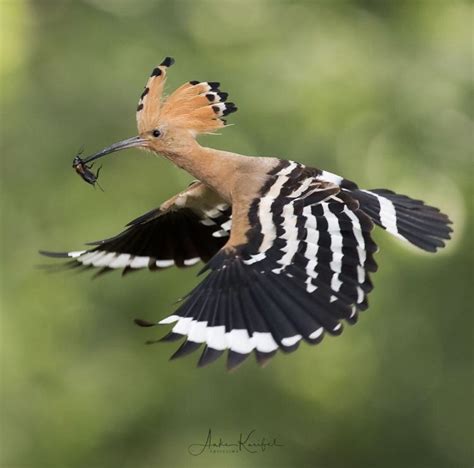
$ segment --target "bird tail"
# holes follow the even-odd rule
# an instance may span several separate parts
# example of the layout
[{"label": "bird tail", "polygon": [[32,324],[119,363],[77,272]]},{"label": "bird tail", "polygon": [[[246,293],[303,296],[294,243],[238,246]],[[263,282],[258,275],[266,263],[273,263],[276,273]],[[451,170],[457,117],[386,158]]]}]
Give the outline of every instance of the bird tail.
[{"label": "bird tail", "polygon": [[386,189],[378,189],[366,190],[354,189],[349,191],[352,197],[359,201],[361,210],[371,217],[372,221],[393,235],[409,242],[425,251],[434,252],[445,246],[445,240],[449,240],[452,230],[450,226],[451,222],[449,218],[437,208],[426,205],[423,201],[410,198],[404,195],[400,195]]}]

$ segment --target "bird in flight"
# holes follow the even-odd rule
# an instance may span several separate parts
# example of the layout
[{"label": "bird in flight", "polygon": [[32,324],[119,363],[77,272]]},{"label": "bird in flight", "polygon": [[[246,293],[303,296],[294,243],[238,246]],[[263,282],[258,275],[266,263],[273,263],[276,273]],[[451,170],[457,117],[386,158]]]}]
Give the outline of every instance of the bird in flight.
[{"label": "bird in flight", "polygon": [[258,364],[265,365],[277,351],[290,352],[296,350],[302,340],[312,345],[321,342],[325,334],[340,335],[344,323],[355,324],[359,313],[368,308],[367,295],[373,289],[370,274],[378,269],[373,257],[377,247],[371,236],[372,226],[377,225],[396,237],[428,252],[436,252],[450,236],[449,218],[434,207],[386,189],[361,190],[354,182],[329,172],[280,158],[248,156],[201,146],[196,139],[201,134],[212,133],[226,126],[225,116],[238,110],[217,82],[189,81],[164,98],[163,91],[168,69],[175,61],[168,56],[152,72],[140,97],[136,114],[139,135],[114,144],[80,162],[81,166],[114,152],[129,148],[141,148],[164,157],[197,179],[187,188],[152,210],[130,222],[124,231],[113,237],[90,244],[90,249],[60,253],[41,251],[45,255],[68,259],[67,266],[97,267],[100,273],[120,268],[125,273],[142,269],[159,270],[170,267],[188,267],[202,261],[206,275],[199,285],[186,296],[172,314],[157,322],[136,319],[137,325],[175,324],[160,341],[184,340],[171,358],[183,356],[204,346],[197,366],[206,366],[227,351],[227,368],[233,369],[254,351]]}]

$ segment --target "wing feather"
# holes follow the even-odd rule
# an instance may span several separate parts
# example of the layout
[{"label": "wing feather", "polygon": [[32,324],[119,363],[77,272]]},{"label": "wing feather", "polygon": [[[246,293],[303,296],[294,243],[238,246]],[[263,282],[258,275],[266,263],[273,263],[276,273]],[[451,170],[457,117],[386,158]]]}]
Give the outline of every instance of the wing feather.
[{"label": "wing feather", "polygon": [[[227,366],[230,370],[239,365],[251,352],[255,353],[258,362],[264,366],[278,349],[287,352],[295,351],[302,340],[312,344],[320,343],[325,333],[339,335],[343,329],[342,320],[352,324],[357,321],[358,312],[367,308],[367,294],[373,289],[368,273],[377,269],[373,256],[377,247],[371,238],[372,222],[359,208],[359,203],[333,183],[320,180],[316,171],[295,163],[282,161],[280,167],[268,174],[259,196],[247,207],[248,225],[245,244],[233,245],[232,239],[213,257],[203,270],[209,273],[173,314],[178,317],[202,317],[202,308],[211,307],[203,320],[200,341],[205,341],[205,348],[197,365],[202,366],[214,361],[224,350],[228,349]],[[174,328],[172,332],[185,334],[192,341],[192,332]],[[206,290],[208,302],[203,302],[202,290]],[[239,219],[233,219],[234,227],[239,228]]]},{"label": "wing feather", "polygon": [[[56,258],[66,258],[73,260],[66,265],[70,266],[83,265],[100,268],[104,271],[115,269],[122,269],[126,272],[143,268],[158,270],[172,266],[187,267],[196,264],[199,260],[208,261],[228,240],[232,218],[231,207],[209,188],[198,182],[191,185],[188,189],[165,202],[160,207],[150,211],[128,223],[124,231],[115,236],[87,244],[93,247],[89,249],[67,252],[39,252],[44,255]],[[219,231],[219,237],[213,236]]]}]

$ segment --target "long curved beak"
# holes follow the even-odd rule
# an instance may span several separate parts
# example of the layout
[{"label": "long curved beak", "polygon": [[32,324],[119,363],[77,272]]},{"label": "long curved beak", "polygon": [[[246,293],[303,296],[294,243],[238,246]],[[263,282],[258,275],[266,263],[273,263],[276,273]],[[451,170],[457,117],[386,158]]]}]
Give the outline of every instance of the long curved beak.
[{"label": "long curved beak", "polygon": [[126,139],[113,144],[99,152],[95,154],[90,156],[81,162],[86,164],[93,161],[98,159],[108,154],[119,151],[125,149],[136,147],[145,147],[148,141],[138,136]]}]

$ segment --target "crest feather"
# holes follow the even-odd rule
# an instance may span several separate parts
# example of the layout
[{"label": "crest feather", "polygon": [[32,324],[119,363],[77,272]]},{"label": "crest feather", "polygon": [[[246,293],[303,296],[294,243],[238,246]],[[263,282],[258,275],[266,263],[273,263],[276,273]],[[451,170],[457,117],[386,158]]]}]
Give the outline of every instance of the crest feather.
[{"label": "crest feather", "polygon": [[157,125],[159,118],[162,103],[161,100],[162,95],[167,73],[167,69],[175,63],[174,59],[170,57],[166,57],[161,63],[161,64],[154,68],[139,99],[136,116],[138,129],[140,133],[153,128]]},{"label": "crest feather", "polygon": [[237,107],[232,103],[226,102],[228,94],[219,90],[220,82],[207,82],[191,81],[184,84],[177,89],[166,99],[162,98],[164,86],[166,79],[167,70],[175,61],[170,57],[166,57],[160,65],[154,68],[141,96],[137,108],[137,125],[140,133],[154,129],[164,122],[168,125],[189,129],[193,134],[210,133],[225,126],[226,122],[222,117],[236,111]]},{"label": "crest feather", "polygon": [[220,83],[216,82],[205,82],[191,81],[183,85],[173,92],[163,104],[161,114],[161,118],[177,126],[187,128],[195,134],[204,133],[211,133],[220,128],[224,127],[226,122],[222,117],[238,109],[233,103],[226,102],[228,94],[219,90]]}]

